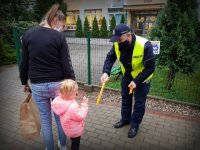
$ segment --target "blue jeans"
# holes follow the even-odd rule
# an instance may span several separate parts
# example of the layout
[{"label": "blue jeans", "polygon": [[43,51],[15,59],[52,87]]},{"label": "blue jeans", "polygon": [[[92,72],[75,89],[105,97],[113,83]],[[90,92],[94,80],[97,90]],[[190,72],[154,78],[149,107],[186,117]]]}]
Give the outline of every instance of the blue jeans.
[{"label": "blue jeans", "polygon": [[[52,122],[51,103],[51,99],[54,99],[58,94],[59,90],[60,82],[51,82],[47,83],[43,83],[31,84],[32,91],[32,95],[33,99],[37,105],[40,113],[41,120],[41,124],[44,141],[48,150],[54,150],[54,144],[52,126]],[[54,113],[54,115],[58,130],[58,134],[59,140],[61,145],[64,146],[66,145],[66,140],[67,138],[61,126],[60,120],[59,116]]]},{"label": "blue jeans", "polygon": [[122,103],[121,114],[122,118],[121,118],[123,122],[128,123],[130,122],[131,124],[131,128],[139,128],[139,126],[143,118],[145,111],[145,107],[147,95],[149,91],[150,87],[150,83],[151,82],[147,83],[138,84],[136,88],[133,93],[134,93],[134,100],[135,102],[133,107],[133,94],[129,94],[129,88],[128,86],[132,80],[127,78],[124,76],[123,76],[121,84],[122,92],[121,90],[122,99]]}]

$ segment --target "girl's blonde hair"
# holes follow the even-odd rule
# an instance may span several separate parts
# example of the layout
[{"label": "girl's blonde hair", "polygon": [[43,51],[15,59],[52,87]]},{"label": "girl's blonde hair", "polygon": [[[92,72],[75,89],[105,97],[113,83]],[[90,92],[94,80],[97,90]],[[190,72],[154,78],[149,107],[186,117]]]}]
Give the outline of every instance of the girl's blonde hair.
[{"label": "girl's blonde hair", "polygon": [[68,97],[72,95],[78,91],[78,86],[77,82],[76,82],[73,80],[69,79],[65,79],[65,80],[61,82],[60,90],[61,96]]}]

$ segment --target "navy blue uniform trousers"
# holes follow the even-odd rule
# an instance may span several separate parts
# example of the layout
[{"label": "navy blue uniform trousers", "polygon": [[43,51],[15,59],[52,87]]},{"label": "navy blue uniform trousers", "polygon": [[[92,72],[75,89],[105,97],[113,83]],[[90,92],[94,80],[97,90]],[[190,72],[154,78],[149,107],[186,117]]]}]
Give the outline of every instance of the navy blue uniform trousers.
[{"label": "navy blue uniform trousers", "polygon": [[[132,80],[128,78],[125,76],[123,76],[121,84],[121,88],[122,103],[121,114],[122,118],[121,118],[123,122],[128,123],[130,122],[131,124],[131,128],[138,128],[143,118],[145,111],[145,107],[147,95],[149,91],[150,86],[150,82],[146,83],[138,84],[131,95],[129,92],[130,88],[128,86]],[[134,96],[134,107],[133,105],[133,94]]]}]

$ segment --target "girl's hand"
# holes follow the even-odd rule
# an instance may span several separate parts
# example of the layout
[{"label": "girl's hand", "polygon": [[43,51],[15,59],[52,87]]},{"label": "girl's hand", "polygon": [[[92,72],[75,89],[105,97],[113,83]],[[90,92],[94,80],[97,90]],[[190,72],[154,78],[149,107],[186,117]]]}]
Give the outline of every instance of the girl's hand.
[{"label": "girl's hand", "polygon": [[87,97],[85,96],[84,95],[82,102],[84,103],[88,103],[89,101]]}]

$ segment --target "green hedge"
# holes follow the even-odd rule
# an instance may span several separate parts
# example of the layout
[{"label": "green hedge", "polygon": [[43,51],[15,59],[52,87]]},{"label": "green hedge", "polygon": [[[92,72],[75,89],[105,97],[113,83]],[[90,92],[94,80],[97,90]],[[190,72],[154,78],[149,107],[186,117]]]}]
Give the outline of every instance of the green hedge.
[{"label": "green hedge", "polygon": [[5,41],[5,38],[4,40],[1,36],[0,39],[0,58],[1,62],[0,60],[0,65],[5,65],[12,64],[16,63],[16,50],[14,48],[14,46],[13,46],[9,43]]},{"label": "green hedge", "polygon": [[14,43],[14,37],[12,32],[12,28],[16,28],[20,30],[20,32],[17,38],[17,40],[20,40],[20,36],[28,29],[33,27],[38,26],[38,23],[36,22],[20,21],[18,22],[2,21],[0,23],[0,36],[1,34],[0,41],[0,60],[1,58],[0,65],[3,65],[12,64],[16,63],[16,51]]}]

